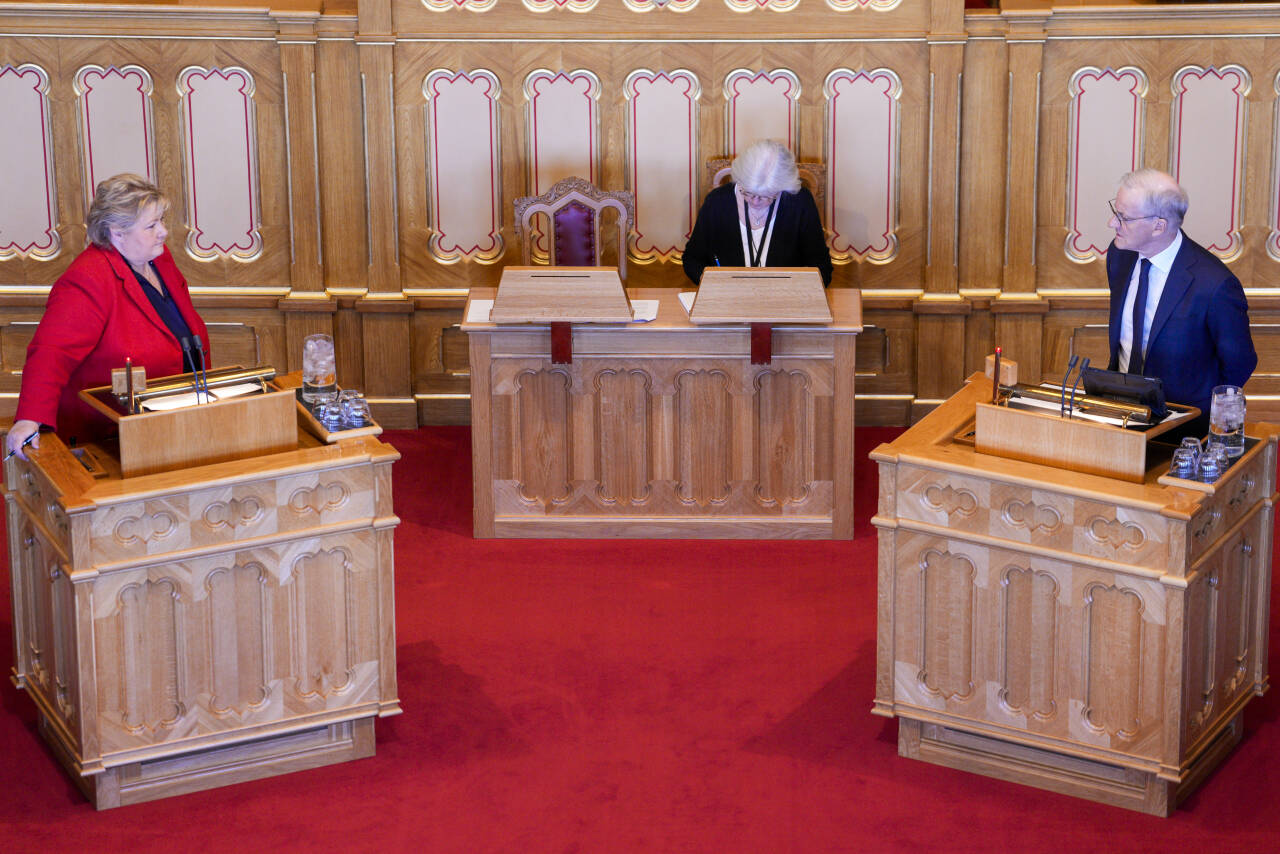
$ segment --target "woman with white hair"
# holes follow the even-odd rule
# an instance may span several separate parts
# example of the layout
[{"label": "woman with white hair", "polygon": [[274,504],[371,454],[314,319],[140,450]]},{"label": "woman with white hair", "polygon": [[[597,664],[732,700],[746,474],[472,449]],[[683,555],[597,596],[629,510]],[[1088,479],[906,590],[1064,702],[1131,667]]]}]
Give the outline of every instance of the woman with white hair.
[{"label": "woman with white hair", "polygon": [[683,254],[683,265],[687,276],[697,285],[707,266],[756,267],[817,267],[826,286],[831,282],[832,266],[816,204],[811,193],[801,185],[794,157],[791,151],[776,140],[765,140],[754,143],[739,154],[732,164],[732,183],[712,189],[704,201]]}]

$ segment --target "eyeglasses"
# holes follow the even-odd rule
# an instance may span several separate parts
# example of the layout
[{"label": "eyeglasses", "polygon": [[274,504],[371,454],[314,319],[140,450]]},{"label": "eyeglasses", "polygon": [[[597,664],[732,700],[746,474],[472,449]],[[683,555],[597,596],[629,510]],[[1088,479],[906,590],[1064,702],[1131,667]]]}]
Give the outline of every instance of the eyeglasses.
[{"label": "eyeglasses", "polygon": [[1157,218],[1164,219],[1157,215],[1149,215],[1133,217],[1123,215],[1115,208],[1115,198],[1108,202],[1109,207],[1114,218],[1123,226],[1127,225],[1133,222],[1148,219]]},{"label": "eyeglasses", "polygon": [[741,196],[748,202],[754,202],[760,204],[771,204],[777,198],[777,194],[764,194],[749,192],[741,189]]}]

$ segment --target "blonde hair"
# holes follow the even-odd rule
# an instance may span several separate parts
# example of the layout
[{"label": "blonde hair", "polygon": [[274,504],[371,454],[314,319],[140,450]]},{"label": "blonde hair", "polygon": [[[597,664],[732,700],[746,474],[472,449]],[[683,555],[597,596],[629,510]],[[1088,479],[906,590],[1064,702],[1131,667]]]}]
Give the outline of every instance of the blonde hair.
[{"label": "blonde hair", "polygon": [[794,156],[786,146],[775,140],[760,140],[749,146],[736,157],[732,165],[732,176],[736,185],[747,192],[770,196],[784,192],[793,193],[800,191],[801,184]]},{"label": "blonde hair", "polygon": [[87,216],[87,236],[90,242],[101,248],[111,248],[110,233],[112,229],[127,230],[137,223],[143,211],[153,205],[157,205],[162,216],[169,208],[169,201],[155,185],[143,177],[129,173],[122,173],[106,179],[99,183]]}]

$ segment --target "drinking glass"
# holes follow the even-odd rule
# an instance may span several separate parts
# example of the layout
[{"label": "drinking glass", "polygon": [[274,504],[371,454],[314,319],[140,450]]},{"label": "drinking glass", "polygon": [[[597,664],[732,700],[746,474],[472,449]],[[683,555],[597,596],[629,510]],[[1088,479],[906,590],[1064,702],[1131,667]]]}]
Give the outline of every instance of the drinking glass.
[{"label": "drinking glass", "polygon": [[320,333],[307,336],[304,340],[303,351],[303,388],[302,397],[304,402],[313,406],[335,400],[337,395],[336,376],[336,366],[333,341],[331,335]]},{"label": "drinking glass", "polygon": [[1179,447],[1174,452],[1168,475],[1173,477],[1191,480],[1196,479],[1198,463],[1197,455],[1189,447]]},{"label": "drinking glass", "polygon": [[1207,483],[1213,483],[1221,476],[1223,469],[1222,462],[1224,458],[1221,454],[1211,450],[1201,456],[1198,469],[1198,480]]},{"label": "drinking glass", "polygon": [[315,410],[316,419],[323,425],[325,429],[331,432],[343,429],[343,413],[341,405],[334,400],[330,400],[316,405]]},{"label": "drinking glass", "polygon": [[1233,458],[1242,454],[1244,449],[1244,427],[1246,408],[1245,398],[1239,386],[1231,385],[1215,386],[1212,392],[1210,415],[1210,431],[1208,442],[1210,446],[1218,445],[1224,448],[1228,456]]},{"label": "drinking glass", "polygon": [[1182,439],[1180,447],[1189,450],[1193,459],[1195,465],[1197,465],[1202,452],[1202,447],[1200,441],[1193,437],[1187,436]]},{"label": "drinking glass", "polygon": [[367,399],[357,393],[355,396],[349,397],[340,403],[342,409],[344,425],[348,428],[364,427],[372,422],[371,413]]}]

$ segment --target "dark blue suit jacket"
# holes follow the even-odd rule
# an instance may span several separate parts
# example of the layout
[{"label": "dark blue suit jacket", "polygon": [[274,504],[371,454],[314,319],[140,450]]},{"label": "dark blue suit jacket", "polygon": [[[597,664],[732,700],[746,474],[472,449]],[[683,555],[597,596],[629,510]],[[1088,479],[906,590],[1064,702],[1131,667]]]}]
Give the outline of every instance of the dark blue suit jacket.
[{"label": "dark blue suit jacket", "polygon": [[[1148,337],[1143,374],[1162,378],[1168,401],[1198,406],[1207,417],[1213,386],[1221,384],[1244,385],[1258,364],[1250,332],[1247,301],[1241,284],[1221,260],[1183,234],[1183,241],[1167,279]],[[1120,327],[1126,292],[1138,254],[1133,251],[1117,249],[1113,242],[1106,255],[1110,295],[1110,370],[1118,370]]]}]

